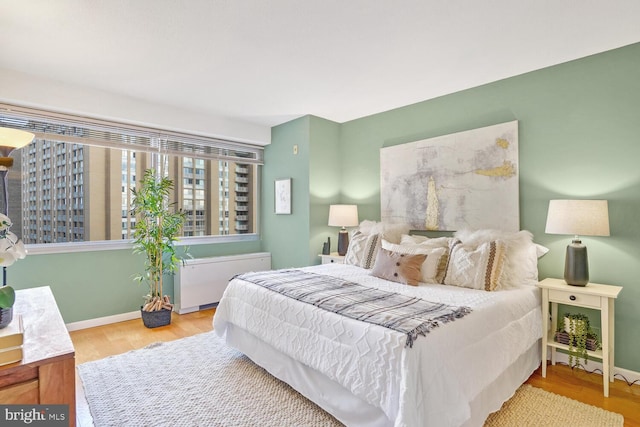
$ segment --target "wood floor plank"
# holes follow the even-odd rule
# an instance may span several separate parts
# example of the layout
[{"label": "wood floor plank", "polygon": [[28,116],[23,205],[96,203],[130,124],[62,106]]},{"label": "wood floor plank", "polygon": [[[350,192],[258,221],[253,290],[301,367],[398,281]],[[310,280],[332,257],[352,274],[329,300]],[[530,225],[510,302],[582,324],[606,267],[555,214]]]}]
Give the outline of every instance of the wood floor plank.
[{"label": "wood floor plank", "polygon": [[[183,315],[173,314],[171,325],[152,329],[145,328],[140,319],[76,331],[70,333],[76,352],[76,363],[79,364],[140,348],[156,342],[173,340],[212,330],[212,320],[216,309],[209,309]],[[571,369],[565,365],[549,365],[547,369],[547,378],[541,378],[540,368],[526,381],[533,386],[589,404],[622,414],[625,419],[625,427],[640,427],[640,385],[629,386],[623,381],[617,379],[610,386],[610,398],[604,398],[602,391],[602,376]],[[80,383],[77,388],[77,415],[78,426],[92,426],[92,422]]]}]

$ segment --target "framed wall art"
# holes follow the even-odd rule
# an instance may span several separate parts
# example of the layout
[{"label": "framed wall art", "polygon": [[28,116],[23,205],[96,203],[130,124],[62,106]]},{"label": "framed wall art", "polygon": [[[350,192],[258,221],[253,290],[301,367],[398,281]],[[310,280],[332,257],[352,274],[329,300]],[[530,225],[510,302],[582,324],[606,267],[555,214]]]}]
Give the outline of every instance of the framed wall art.
[{"label": "framed wall art", "polygon": [[473,229],[492,228],[513,231],[519,231],[518,121],[500,124],[389,147],[382,148],[380,152],[381,180],[381,217],[384,222],[409,224],[413,229],[426,230],[454,231],[465,228]]},{"label": "framed wall art", "polygon": [[275,214],[291,214],[291,178],[284,179],[279,179],[275,180]]}]

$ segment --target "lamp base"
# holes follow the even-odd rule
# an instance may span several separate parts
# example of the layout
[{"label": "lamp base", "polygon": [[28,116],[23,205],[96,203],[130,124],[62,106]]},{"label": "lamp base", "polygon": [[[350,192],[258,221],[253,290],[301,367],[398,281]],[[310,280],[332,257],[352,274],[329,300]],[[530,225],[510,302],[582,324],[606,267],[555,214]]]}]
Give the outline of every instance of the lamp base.
[{"label": "lamp base", "polygon": [[338,255],[342,256],[346,255],[349,243],[349,238],[348,233],[346,229],[342,229],[344,230],[340,230],[338,237]]},{"label": "lamp base", "polygon": [[586,246],[582,244],[580,240],[574,239],[571,244],[567,246],[566,251],[564,279],[568,285],[585,287],[589,281],[589,276],[587,250]]}]

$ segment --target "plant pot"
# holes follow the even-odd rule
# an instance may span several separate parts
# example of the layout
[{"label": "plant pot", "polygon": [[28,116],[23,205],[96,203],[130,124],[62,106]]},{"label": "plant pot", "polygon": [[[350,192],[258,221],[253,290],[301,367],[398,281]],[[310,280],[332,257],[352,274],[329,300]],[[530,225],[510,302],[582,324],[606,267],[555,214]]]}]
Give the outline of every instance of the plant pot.
[{"label": "plant pot", "polygon": [[8,307],[10,308],[4,308],[0,309],[0,329],[3,328],[7,327],[11,322],[13,318],[13,307]]},{"label": "plant pot", "polygon": [[150,311],[152,312],[145,311],[144,312],[141,307],[141,315],[144,325],[148,328],[153,328],[157,327],[166,326],[171,323],[171,314],[172,310],[166,309],[162,309],[158,311]]},{"label": "plant pot", "polygon": [[[564,331],[567,333],[571,333],[571,319],[568,317],[564,317]],[[584,326],[585,321],[584,320],[574,319],[573,321],[575,324],[576,330],[580,330],[581,326]]]}]

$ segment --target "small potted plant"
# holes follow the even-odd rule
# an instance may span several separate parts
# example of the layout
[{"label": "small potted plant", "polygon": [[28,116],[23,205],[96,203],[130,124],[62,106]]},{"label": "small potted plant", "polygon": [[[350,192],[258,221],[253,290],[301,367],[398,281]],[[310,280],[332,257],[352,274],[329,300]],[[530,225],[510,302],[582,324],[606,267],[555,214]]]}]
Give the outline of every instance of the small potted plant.
[{"label": "small potted plant", "polygon": [[168,325],[171,321],[171,312],[173,307],[168,296],[163,294],[163,274],[174,274],[181,260],[176,253],[175,245],[185,219],[185,213],[176,209],[169,199],[173,188],[173,181],[165,177],[158,177],[154,169],[146,169],[138,189],[132,189],[132,213],[136,218],[133,236],[134,253],[140,253],[145,255],[145,272],[134,279],[139,282],[146,282],[149,287],[149,292],[145,297],[141,312],[144,325],[150,328]]},{"label": "small potted plant", "polygon": [[0,329],[9,325],[13,318],[13,307],[15,300],[15,293],[14,289],[6,284],[6,268],[18,260],[26,257],[26,251],[22,242],[10,229],[12,223],[10,219],[7,215],[0,213],[0,265],[3,269],[2,276],[2,287],[0,287]]},{"label": "small potted plant", "polygon": [[600,347],[596,335],[590,327],[589,318],[585,315],[580,313],[576,314],[566,313],[563,318],[563,322],[556,335],[556,341],[561,342],[568,345],[569,356],[569,365],[572,367],[577,366],[582,359],[586,365],[588,363],[587,354],[587,350],[595,350]]}]

